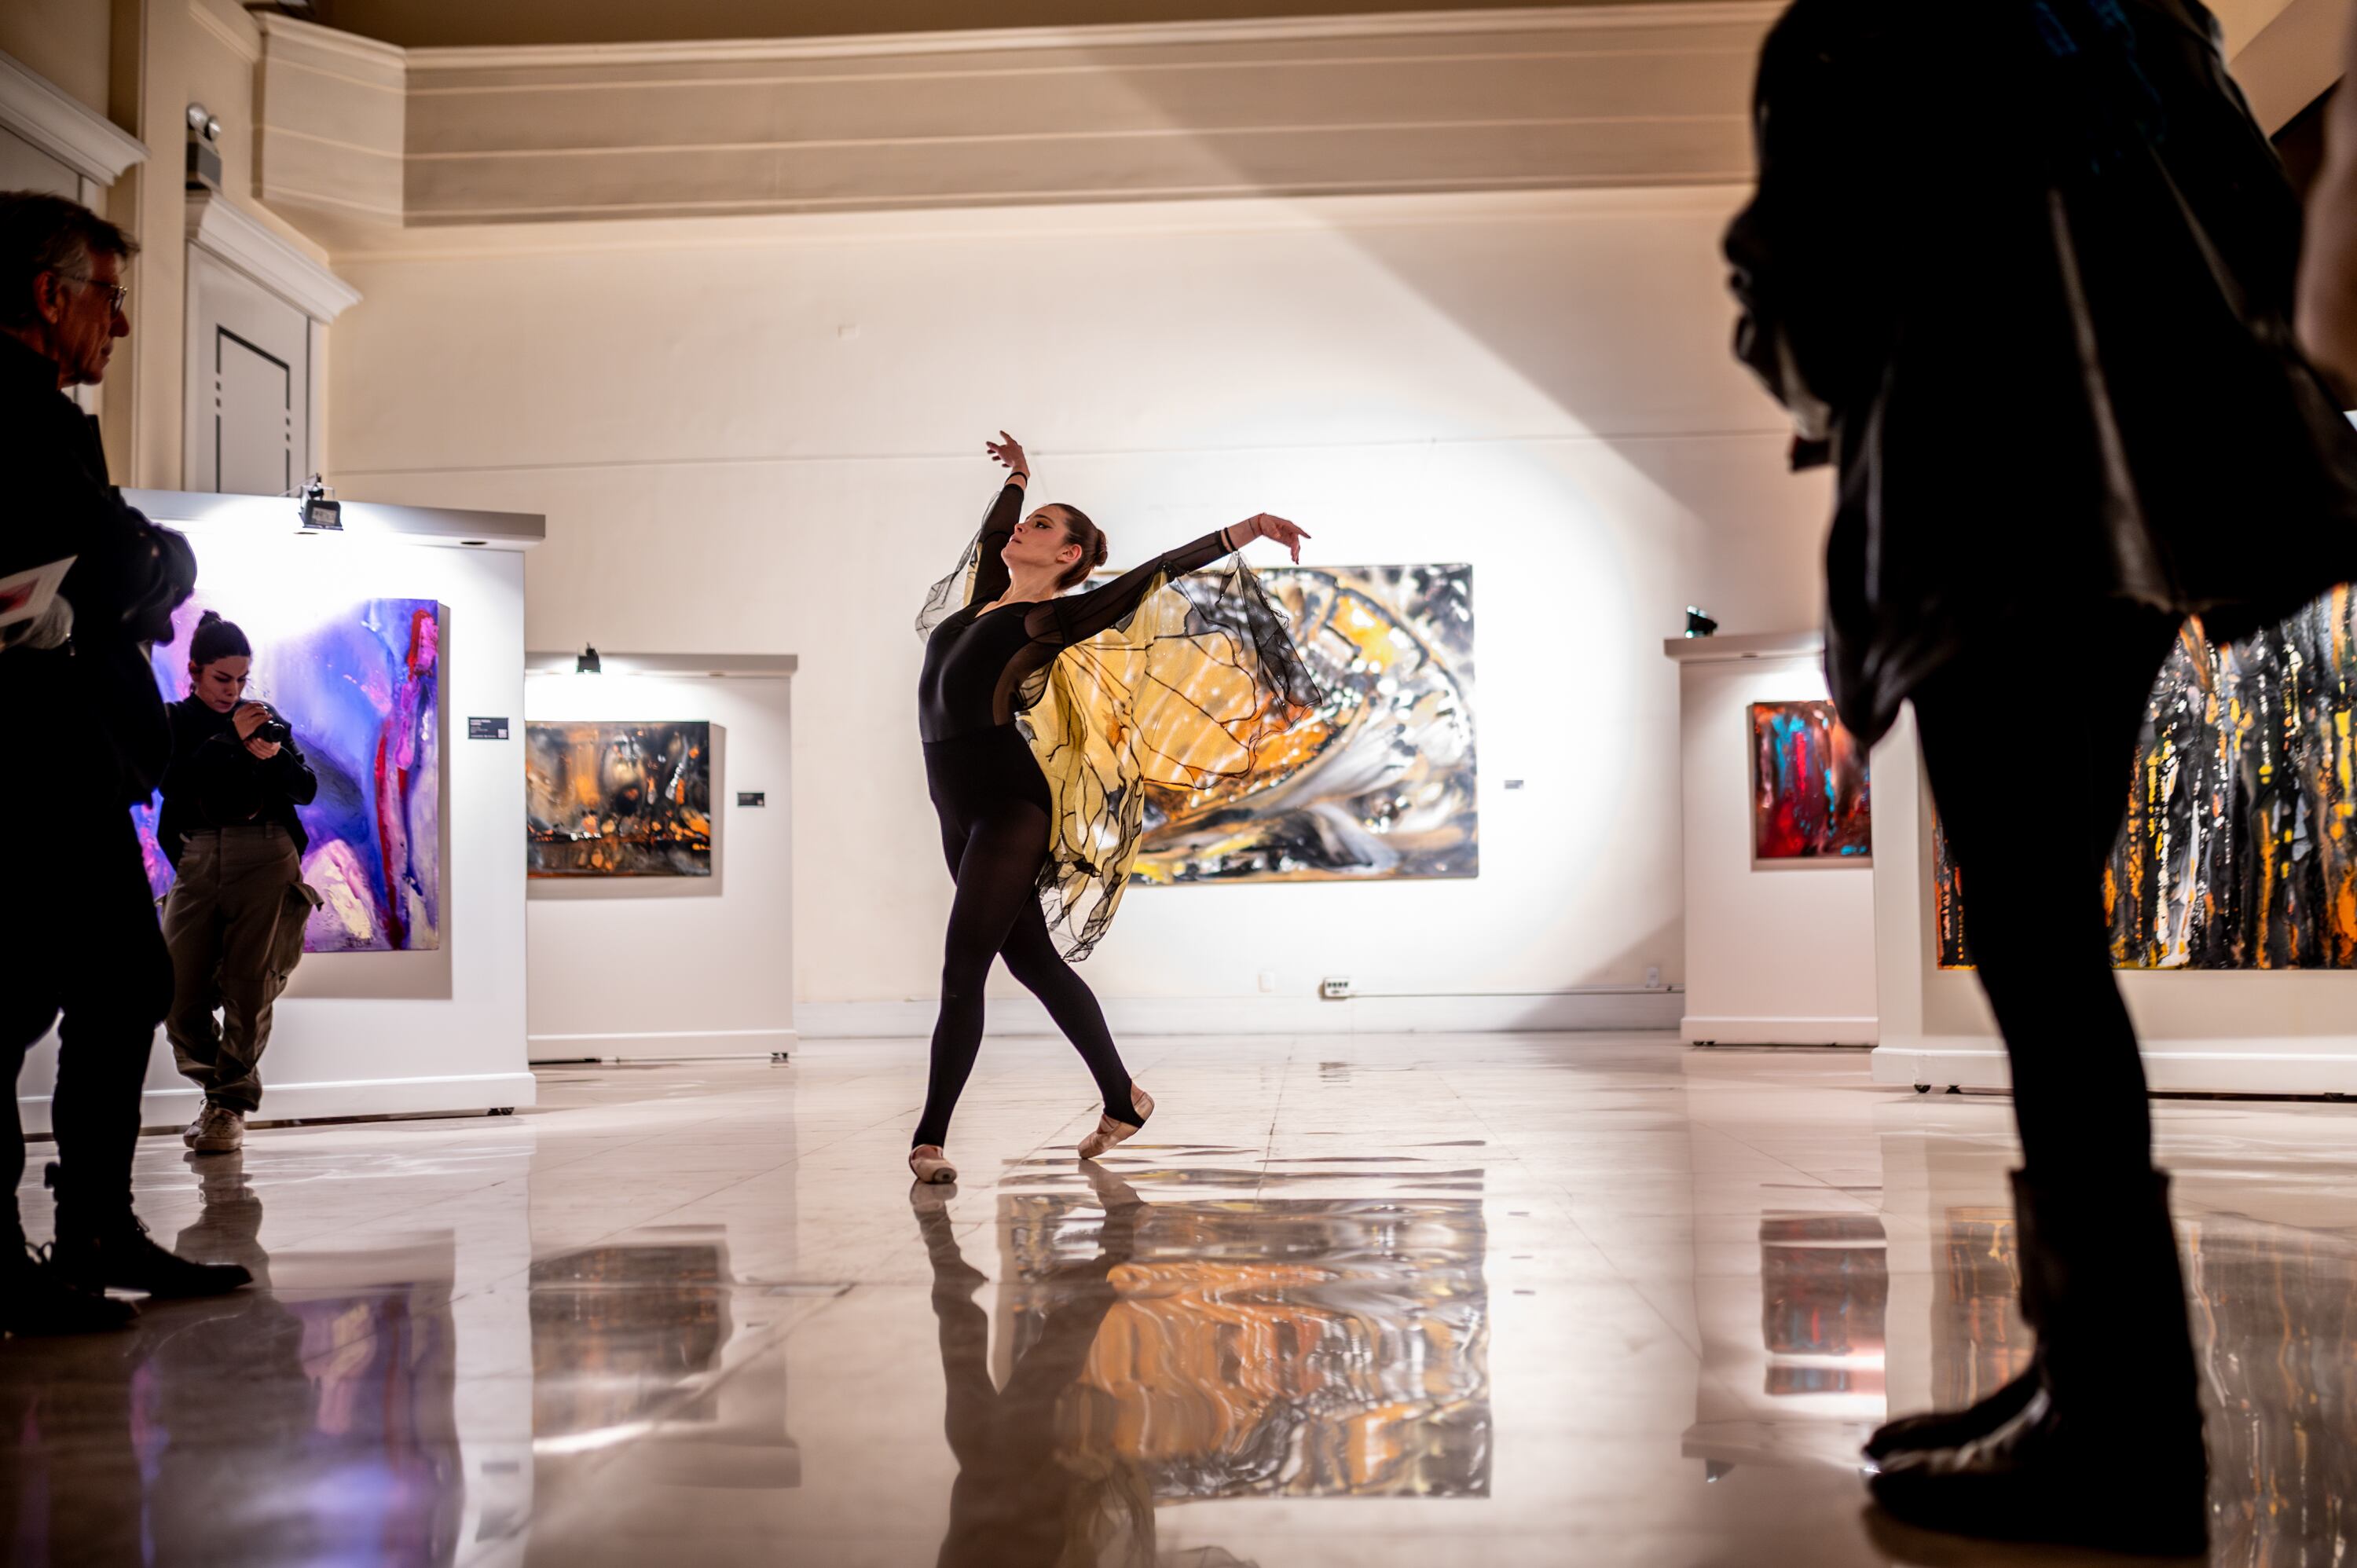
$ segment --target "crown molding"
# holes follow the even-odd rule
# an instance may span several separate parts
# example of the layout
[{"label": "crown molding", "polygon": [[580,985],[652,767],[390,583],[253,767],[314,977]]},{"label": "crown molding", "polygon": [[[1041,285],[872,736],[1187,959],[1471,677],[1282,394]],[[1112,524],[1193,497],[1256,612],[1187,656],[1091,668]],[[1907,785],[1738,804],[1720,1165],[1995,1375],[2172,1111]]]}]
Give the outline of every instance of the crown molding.
[{"label": "crown molding", "polygon": [[148,151],[144,144],[67,94],[8,54],[0,51],[0,124],[70,166],[84,177],[110,187],[128,168],[147,159]]},{"label": "crown molding", "polygon": [[242,10],[227,5],[227,0],[218,0],[227,13],[216,9],[213,0],[191,0],[188,9],[192,19],[201,30],[209,34],[250,66],[262,59],[261,31],[253,17]]},{"label": "crown molding", "polygon": [[339,55],[398,70],[404,68],[416,51],[272,12],[251,13],[264,37],[278,37],[305,44],[324,53]]},{"label": "crown molding", "polygon": [[361,299],[361,294],[325,266],[222,197],[202,192],[191,195],[187,209],[187,242],[242,271],[324,326]]},{"label": "crown molding", "polygon": [[404,52],[411,69],[456,71],[642,64],[758,62],[1058,49],[1083,49],[1546,32],[1586,32],[1632,27],[1766,26],[1784,9],[1781,0],[1660,0],[1656,3],[1372,14],[1286,18],[941,31],[791,38],[608,44],[417,48]]}]

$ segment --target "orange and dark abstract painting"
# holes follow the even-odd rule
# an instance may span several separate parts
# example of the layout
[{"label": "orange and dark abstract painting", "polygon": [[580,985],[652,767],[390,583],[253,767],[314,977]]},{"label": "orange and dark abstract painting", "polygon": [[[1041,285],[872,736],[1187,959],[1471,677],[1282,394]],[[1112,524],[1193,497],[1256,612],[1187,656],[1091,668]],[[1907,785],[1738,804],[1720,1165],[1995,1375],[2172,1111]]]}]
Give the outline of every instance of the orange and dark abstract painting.
[{"label": "orange and dark abstract painting", "polygon": [[[2357,710],[2357,617],[2349,587],[2340,587],[2267,631],[2232,644],[2212,643],[2197,621],[2188,621],[2155,683],[2138,738],[2124,829],[2104,872],[2104,897],[2115,964],[2128,970],[2357,969],[2357,751],[2352,751],[2352,710]],[[1943,834],[1935,833],[1934,910],[1942,966],[1969,966],[1967,888]]]},{"label": "orange and dark abstract painting", "polygon": [[713,873],[711,728],[707,722],[574,722],[527,725],[528,872],[531,876],[708,876]]}]

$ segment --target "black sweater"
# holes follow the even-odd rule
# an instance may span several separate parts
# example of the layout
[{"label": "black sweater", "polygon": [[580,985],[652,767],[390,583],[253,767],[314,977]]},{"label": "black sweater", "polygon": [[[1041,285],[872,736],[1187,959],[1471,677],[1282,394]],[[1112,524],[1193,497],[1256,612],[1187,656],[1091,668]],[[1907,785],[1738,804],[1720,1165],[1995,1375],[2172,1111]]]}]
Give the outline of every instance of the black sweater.
[{"label": "black sweater", "polygon": [[300,853],[308,842],[295,808],[310,803],[317,794],[317,778],[293,740],[282,743],[277,754],[266,761],[255,757],[238,737],[231,714],[219,713],[192,694],[168,707],[173,749],[162,780],[156,840],[168,859],[177,866],[188,834],[206,829],[274,823],[286,829]]}]

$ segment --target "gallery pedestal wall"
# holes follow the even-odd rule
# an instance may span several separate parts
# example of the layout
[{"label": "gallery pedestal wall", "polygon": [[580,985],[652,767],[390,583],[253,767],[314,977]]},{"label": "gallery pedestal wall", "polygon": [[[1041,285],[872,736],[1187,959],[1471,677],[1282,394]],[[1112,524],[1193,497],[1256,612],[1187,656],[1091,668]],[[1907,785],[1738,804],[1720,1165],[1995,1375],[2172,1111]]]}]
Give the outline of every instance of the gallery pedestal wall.
[{"label": "gallery pedestal wall", "polygon": [[1682,1037],[1689,1043],[1808,1045],[1875,1043],[1878,1028],[1874,965],[1873,879],[1867,863],[1821,860],[1755,861],[1752,852],[1750,705],[1824,699],[1821,639],[1812,632],[1671,639],[1663,651],[1679,665],[1687,977]]},{"label": "gallery pedestal wall", "polygon": [[[229,615],[372,599],[429,600],[438,607],[438,798],[421,801],[413,820],[435,824],[438,902],[434,945],[402,951],[308,951],[279,1002],[262,1070],[266,1088],[261,1121],[518,1108],[534,1103],[535,1087],[525,1060],[522,700],[522,554],[542,534],[538,516],[347,505],[343,536],[298,537],[293,499],[127,490],[126,497],[156,521],[186,530],[200,561],[199,594]],[[182,1125],[195,1114],[200,1094],[175,1070],[171,1051],[159,1029],[149,1068],[141,1117],[146,1126]],[[57,1047],[54,1034],[30,1052],[17,1084],[27,1131],[47,1133]],[[468,740],[468,716],[511,717],[509,739]],[[274,673],[257,658],[255,687],[265,694]],[[292,713],[299,738],[308,719]]]},{"label": "gallery pedestal wall", "polygon": [[550,726],[564,721],[706,723],[711,737],[712,846],[709,875],[536,876],[528,880],[529,1030],[531,1058],[619,1060],[714,1056],[767,1057],[794,1045],[791,656],[675,655],[656,659],[607,651],[598,675],[574,673],[575,655],[533,655],[524,700],[527,721]]},{"label": "gallery pedestal wall", "polygon": [[[2357,1093],[2357,971],[2287,970],[2257,971],[2123,971],[2117,977],[2142,1045],[2147,1078],[2155,1090],[2272,1095]],[[1932,817],[1910,711],[1875,751],[1877,976],[1882,1013],[1882,1042],[1872,1057],[1876,1081],[1941,1088],[2006,1089],[2010,1077],[1995,1023],[1973,972],[1939,967],[1932,898]]]}]

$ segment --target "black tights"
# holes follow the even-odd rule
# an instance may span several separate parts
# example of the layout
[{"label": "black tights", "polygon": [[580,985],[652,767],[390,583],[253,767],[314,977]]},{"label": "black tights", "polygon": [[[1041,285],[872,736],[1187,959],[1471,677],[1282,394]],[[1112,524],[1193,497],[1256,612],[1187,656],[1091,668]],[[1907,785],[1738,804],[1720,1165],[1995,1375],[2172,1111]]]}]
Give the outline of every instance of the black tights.
[{"label": "black tights", "polygon": [[2104,870],[2125,820],[2135,745],[2153,684],[2180,623],[2174,614],[2113,600],[2068,626],[1995,637],[1954,658],[1912,694],[1928,776],[1958,871],[1971,951],[2007,1049],[2024,1165],[2039,1180],[2107,1184],[2130,1181],[2150,1167],[2150,1128],[2147,1085],[2135,1034],[2114,974],[2101,899]]},{"label": "black tights", "polygon": [[974,1064],[984,1030],[984,988],[994,955],[1005,958],[1010,974],[1038,996],[1094,1076],[1107,1112],[1129,1122],[1135,1117],[1130,1080],[1092,993],[1053,945],[1039,899],[1036,883],[1049,846],[1049,818],[1030,800],[1003,797],[957,822],[943,813],[943,847],[956,887],[947,931],[940,1010],[931,1042],[929,1092],[911,1145],[945,1144],[949,1120]]}]

